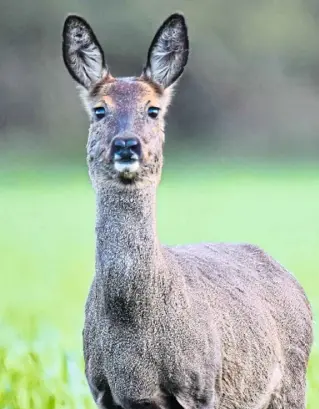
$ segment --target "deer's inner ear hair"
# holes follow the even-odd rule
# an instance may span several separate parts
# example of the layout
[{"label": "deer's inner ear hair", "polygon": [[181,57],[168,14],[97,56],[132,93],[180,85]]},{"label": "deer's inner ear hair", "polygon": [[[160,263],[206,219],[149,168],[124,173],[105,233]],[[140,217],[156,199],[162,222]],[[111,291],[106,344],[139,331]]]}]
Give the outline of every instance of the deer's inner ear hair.
[{"label": "deer's inner ear hair", "polygon": [[88,89],[95,83],[104,76],[108,75],[108,69],[105,63],[104,54],[102,49],[90,25],[81,17],[74,15],[69,15],[65,21],[63,31],[63,56],[64,62],[71,76],[82,86],[86,89]]},{"label": "deer's inner ear hair", "polygon": [[167,18],[157,32],[152,42],[148,52],[147,63],[144,69],[144,75],[165,88],[169,87],[171,85],[182,75],[184,68],[187,63],[189,51],[189,45],[187,27],[183,15],[176,13]]}]

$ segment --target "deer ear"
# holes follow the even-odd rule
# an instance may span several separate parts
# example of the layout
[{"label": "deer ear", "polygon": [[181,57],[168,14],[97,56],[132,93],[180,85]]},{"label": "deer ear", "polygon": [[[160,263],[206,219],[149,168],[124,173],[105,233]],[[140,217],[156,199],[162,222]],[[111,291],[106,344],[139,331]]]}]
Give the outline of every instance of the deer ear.
[{"label": "deer ear", "polygon": [[62,49],[64,62],[70,74],[74,79],[76,81],[85,88],[88,89],[104,76],[108,75],[108,70],[105,64],[104,53],[93,31],[87,22],[81,17],[75,15],[71,15],[66,18],[64,25],[62,37],[63,37]]},{"label": "deer ear", "polygon": [[183,15],[175,13],[166,20],[164,22],[157,32],[149,48],[147,62],[143,74],[150,79],[166,88],[173,84],[182,74],[188,59],[189,49],[189,45],[186,22]]}]

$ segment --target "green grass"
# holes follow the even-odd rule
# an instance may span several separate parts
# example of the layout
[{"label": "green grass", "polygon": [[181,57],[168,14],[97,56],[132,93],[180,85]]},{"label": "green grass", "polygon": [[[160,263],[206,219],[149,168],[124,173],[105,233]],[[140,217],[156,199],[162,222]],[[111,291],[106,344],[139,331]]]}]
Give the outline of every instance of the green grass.
[{"label": "green grass", "polygon": [[[85,169],[60,168],[45,171],[2,171],[0,177],[0,262],[1,274],[0,297],[0,409],[94,408],[83,375],[81,335],[84,303],[94,270],[94,197]],[[204,241],[243,241],[255,243],[264,248],[292,271],[303,284],[313,306],[315,316],[319,317],[319,284],[318,267],[319,231],[319,170],[296,168],[277,169],[267,168],[255,170],[220,167],[194,170],[184,167],[165,172],[158,200],[159,233],[162,241],[168,243],[180,243]],[[315,344],[308,374],[308,409],[317,409],[319,389],[319,346]],[[319,334],[316,328],[316,340]]]}]

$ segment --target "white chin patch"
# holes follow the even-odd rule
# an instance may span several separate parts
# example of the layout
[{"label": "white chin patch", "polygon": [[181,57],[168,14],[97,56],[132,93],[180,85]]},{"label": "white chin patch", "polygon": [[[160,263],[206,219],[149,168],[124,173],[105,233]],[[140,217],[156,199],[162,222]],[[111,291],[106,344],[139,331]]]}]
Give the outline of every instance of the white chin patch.
[{"label": "white chin patch", "polygon": [[117,171],[122,174],[126,177],[129,178],[133,177],[134,173],[136,173],[139,168],[139,163],[140,162],[136,161],[129,163],[125,163],[117,161],[115,161],[114,166]]}]

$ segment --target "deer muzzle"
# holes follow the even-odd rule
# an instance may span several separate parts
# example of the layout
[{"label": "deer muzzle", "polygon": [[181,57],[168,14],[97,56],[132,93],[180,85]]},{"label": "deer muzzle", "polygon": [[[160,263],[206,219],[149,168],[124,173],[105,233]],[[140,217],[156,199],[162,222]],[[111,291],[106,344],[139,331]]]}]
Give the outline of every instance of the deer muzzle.
[{"label": "deer muzzle", "polygon": [[114,164],[115,169],[122,174],[132,175],[137,171],[140,165],[141,153],[141,144],[138,138],[134,137],[126,138],[122,137],[118,137],[113,140],[111,148],[111,156]]}]

